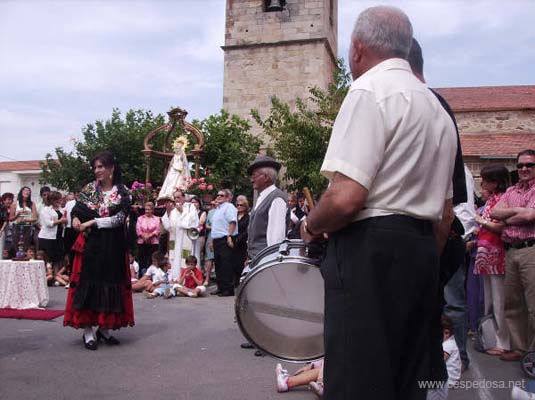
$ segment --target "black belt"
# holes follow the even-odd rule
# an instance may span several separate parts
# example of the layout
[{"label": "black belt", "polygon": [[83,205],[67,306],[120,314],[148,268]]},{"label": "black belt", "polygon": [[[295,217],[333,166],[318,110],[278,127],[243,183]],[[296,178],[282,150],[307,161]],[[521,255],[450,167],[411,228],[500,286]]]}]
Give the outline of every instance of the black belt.
[{"label": "black belt", "polygon": [[507,250],[512,249],[510,248],[519,249],[524,248],[531,247],[535,245],[535,241],[533,238],[532,240],[528,240],[512,243],[504,243],[504,248]]}]

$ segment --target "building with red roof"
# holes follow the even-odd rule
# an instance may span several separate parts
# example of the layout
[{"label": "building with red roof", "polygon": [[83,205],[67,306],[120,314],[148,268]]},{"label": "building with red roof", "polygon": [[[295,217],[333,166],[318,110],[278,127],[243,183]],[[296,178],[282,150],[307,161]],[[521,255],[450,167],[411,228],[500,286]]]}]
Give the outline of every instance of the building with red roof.
[{"label": "building with red roof", "polygon": [[456,117],[461,137],[461,142],[464,159],[476,178],[479,177],[479,171],[484,164],[496,162],[504,163],[511,170],[515,170],[516,158],[517,153],[528,148],[535,149],[535,86],[505,86],[442,88],[436,89],[449,103]]}]

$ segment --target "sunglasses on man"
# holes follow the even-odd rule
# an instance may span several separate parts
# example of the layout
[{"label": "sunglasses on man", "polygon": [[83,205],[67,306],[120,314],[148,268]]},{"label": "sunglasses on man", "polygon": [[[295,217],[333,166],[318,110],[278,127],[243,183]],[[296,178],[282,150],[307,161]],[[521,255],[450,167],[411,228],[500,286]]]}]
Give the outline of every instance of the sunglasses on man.
[{"label": "sunglasses on man", "polygon": [[534,167],[535,167],[535,163],[517,163],[516,166],[517,169],[520,170],[525,167],[530,169]]}]

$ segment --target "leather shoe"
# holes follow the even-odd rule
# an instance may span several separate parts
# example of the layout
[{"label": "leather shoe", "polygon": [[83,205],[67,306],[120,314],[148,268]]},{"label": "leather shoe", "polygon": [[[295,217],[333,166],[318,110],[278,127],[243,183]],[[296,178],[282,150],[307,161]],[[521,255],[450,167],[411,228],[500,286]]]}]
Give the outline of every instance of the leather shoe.
[{"label": "leather shoe", "polygon": [[119,345],[120,343],[120,341],[113,336],[111,335],[107,338],[105,337],[99,329],[96,334],[97,338],[98,341],[103,340],[106,344],[111,345]]},{"label": "leather shoe", "polygon": [[499,358],[503,361],[519,361],[522,359],[522,355],[520,352],[516,351],[506,351],[508,352],[504,352]]},{"label": "leather shoe", "polygon": [[264,357],[266,355],[263,351],[259,350],[256,350],[254,354],[255,356],[260,357]]},{"label": "leather shoe", "polygon": [[96,341],[95,340],[91,340],[88,342],[86,342],[84,336],[82,336],[82,340],[86,349],[91,350],[93,351],[98,349],[98,345]]},{"label": "leather shoe", "polygon": [[239,346],[243,349],[253,349],[254,347],[251,343],[247,342],[243,343]]},{"label": "leather shoe", "polygon": [[230,291],[224,291],[220,293],[217,295],[220,297],[225,297],[234,296],[234,293]]}]

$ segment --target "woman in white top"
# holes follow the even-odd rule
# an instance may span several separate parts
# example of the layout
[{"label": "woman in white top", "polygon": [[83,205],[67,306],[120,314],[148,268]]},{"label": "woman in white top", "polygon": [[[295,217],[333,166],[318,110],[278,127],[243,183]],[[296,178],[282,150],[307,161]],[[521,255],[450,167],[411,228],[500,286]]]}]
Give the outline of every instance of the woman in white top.
[{"label": "woman in white top", "polygon": [[60,210],[62,198],[61,193],[54,191],[49,194],[48,199],[49,205],[43,208],[40,216],[41,228],[38,235],[39,243],[39,249],[44,250],[50,262],[52,263],[54,274],[58,271],[63,260],[63,228],[66,221],[66,217]]},{"label": "woman in white top", "polygon": [[38,215],[35,204],[31,199],[31,189],[25,186],[20,189],[17,197],[17,201],[11,205],[9,220],[14,222],[13,236],[12,243],[15,248],[18,246],[19,242],[23,242],[24,248],[35,245],[33,237],[34,231],[34,225],[38,218]]}]

